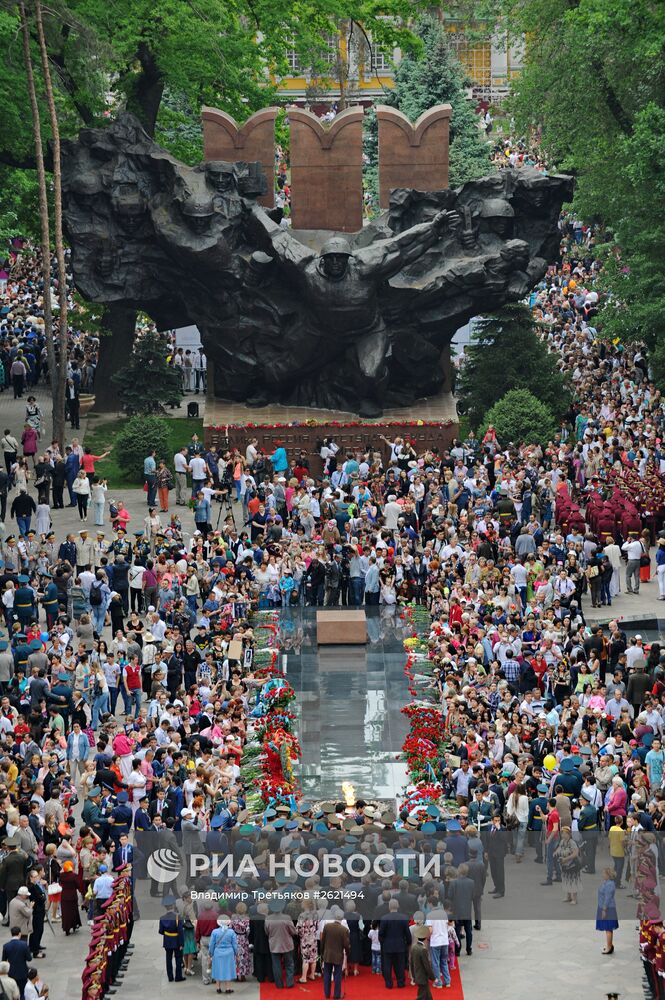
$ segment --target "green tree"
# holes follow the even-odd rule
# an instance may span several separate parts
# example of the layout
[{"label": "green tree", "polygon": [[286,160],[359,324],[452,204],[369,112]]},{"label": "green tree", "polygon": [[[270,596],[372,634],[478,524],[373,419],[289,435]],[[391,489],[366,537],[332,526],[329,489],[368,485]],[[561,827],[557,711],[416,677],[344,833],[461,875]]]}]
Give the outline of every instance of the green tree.
[{"label": "green tree", "polygon": [[166,344],[164,338],[154,331],[150,331],[137,338],[128,364],[112,376],[111,380],[117,388],[117,394],[124,409],[130,414],[152,414],[165,412],[164,407],[178,405],[183,396],[182,383],[179,371],[168,363],[166,357]]},{"label": "green tree", "polygon": [[[525,38],[525,67],[515,83],[510,108],[519,134],[537,134],[546,153],[559,170],[571,172],[576,176],[575,210],[584,218],[604,224],[615,244],[604,279],[614,298],[597,320],[604,335],[628,340],[644,339],[649,347],[661,354],[665,315],[665,225],[660,207],[665,197],[665,6],[643,0],[481,0],[467,6],[477,18],[488,17],[488,27],[499,25],[513,37]],[[579,110],[574,112],[566,95],[577,95]]]},{"label": "green tree", "polygon": [[478,128],[478,117],[465,93],[470,80],[452,49],[442,22],[432,15],[425,15],[416,22],[415,31],[422,42],[421,50],[411,53],[406,53],[396,69],[394,88],[385,102],[398,108],[413,122],[426,110],[436,104],[451,103],[449,166],[450,186],[454,187],[492,172],[493,168],[490,161],[490,145]]},{"label": "green tree", "polygon": [[521,444],[546,444],[554,436],[556,429],[556,422],[551,410],[526,389],[516,389],[508,392],[487,412],[485,420],[480,432],[480,437],[484,435],[490,425],[494,427],[500,446],[506,446],[510,443]]},{"label": "green tree", "polygon": [[113,446],[114,456],[118,465],[127,475],[139,482],[143,479],[143,461],[154,448],[157,460],[168,460],[168,431],[166,421],[155,416],[135,416],[126,421]]},{"label": "green tree", "polygon": [[506,306],[493,315],[477,320],[471,342],[467,348],[456,386],[460,412],[467,415],[472,428],[477,429],[489,409],[503,396],[507,389],[525,389],[538,398],[557,418],[568,408],[570,396],[566,380],[558,368],[555,356],[549,352],[534,323],[529,309],[520,303]]}]

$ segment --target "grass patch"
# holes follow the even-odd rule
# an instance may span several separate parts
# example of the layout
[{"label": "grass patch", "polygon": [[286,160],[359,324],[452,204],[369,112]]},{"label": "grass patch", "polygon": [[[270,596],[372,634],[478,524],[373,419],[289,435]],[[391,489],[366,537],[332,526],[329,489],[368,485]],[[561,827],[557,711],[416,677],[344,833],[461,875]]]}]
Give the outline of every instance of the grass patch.
[{"label": "grass patch", "polygon": [[[117,417],[108,421],[92,413],[89,418],[84,443],[85,447],[89,447],[93,454],[101,454],[111,448],[111,454],[96,466],[97,474],[108,480],[110,489],[131,488],[141,488],[142,478],[128,476],[118,465],[113,450],[114,441],[126,421],[126,417]],[[172,470],[173,456],[180,448],[188,444],[191,437],[195,432],[203,438],[203,420],[178,417],[164,417],[168,430],[169,452],[169,466]]]}]

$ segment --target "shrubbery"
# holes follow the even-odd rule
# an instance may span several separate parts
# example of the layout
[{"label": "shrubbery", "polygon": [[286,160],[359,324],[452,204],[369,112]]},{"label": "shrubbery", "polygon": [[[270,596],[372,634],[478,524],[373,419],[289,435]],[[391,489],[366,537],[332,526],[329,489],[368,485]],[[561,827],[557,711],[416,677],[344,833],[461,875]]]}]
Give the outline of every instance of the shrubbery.
[{"label": "shrubbery", "polygon": [[551,410],[526,389],[518,389],[507,392],[486,414],[484,423],[479,433],[482,439],[490,423],[494,427],[500,446],[505,447],[511,442],[518,444],[546,444],[556,433],[556,422]]},{"label": "shrubbery", "polygon": [[122,430],[117,436],[113,446],[115,458],[119,467],[129,476],[139,482],[143,481],[143,461],[153,448],[157,451],[156,460],[168,460],[168,436],[166,420],[151,416],[136,416],[127,420]]}]

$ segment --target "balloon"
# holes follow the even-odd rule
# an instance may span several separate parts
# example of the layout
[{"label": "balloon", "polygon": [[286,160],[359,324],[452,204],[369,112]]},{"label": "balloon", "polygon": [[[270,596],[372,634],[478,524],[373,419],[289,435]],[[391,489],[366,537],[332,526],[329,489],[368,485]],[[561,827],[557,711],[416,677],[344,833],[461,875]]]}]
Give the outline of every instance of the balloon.
[{"label": "balloon", "polygon": [[40,635],[40,639],[43,643],[48,641],[50,637],[48,632],[42,632]]},{"label": "balloon", "polygon": [[552,754],[547,754],[543,760],[543,765],[547,771],[553,771],[557,765],[557,761],[556,757]]}]

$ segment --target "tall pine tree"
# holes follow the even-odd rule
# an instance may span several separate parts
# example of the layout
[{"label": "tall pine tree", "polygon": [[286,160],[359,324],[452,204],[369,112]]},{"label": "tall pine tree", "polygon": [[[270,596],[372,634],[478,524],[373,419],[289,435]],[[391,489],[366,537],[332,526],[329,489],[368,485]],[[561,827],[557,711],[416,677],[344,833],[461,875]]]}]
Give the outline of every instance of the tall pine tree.
[{"label": "tall pine tree", "polygon": [[183,394],[181,375],[178,369],[170,365],[167,360],[167,345],[165,339],[156,331],[148,331],[137,339],[128,364],[112,376],[112,381],[117,387],[117,393],[123,409],[130,414],[152,414],[165,412],[165,406],[177,406],[181,401]]}]

